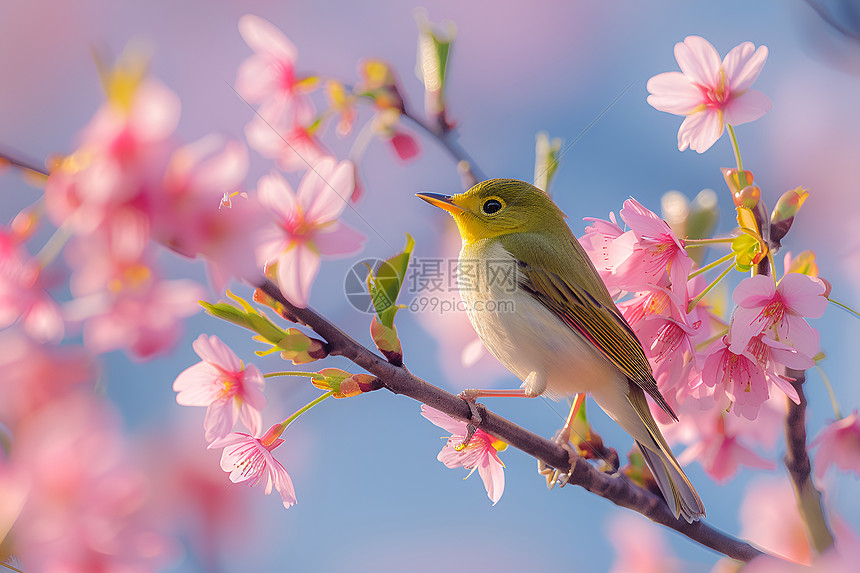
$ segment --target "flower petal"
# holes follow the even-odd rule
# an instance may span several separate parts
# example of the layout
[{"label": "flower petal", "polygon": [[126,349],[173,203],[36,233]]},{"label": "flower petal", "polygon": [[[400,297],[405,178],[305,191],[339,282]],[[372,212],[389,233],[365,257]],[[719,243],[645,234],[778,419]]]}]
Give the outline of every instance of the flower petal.
[{"label": "flower petal", "polygon": [[723,120],[720,112],[713,109],[707,109],[687,116],[680,127],[678,134],[678,145],[680,152],[688,148],[701,153],[706,151],[721,137],[723,130]]},{"label": "flower petal", "polygon": [[828,300],[823,296],[827,288],[820,279],[797,273],[789,273],[780,280],[777,290],[782,296],[787,307],[795,314],[810,318],[818,318],[822,316],[827,306]]},{"label": "flower petal", "polygon": [[344,224],[338,223],[334,225],[326,228],[320,232],[314,234],[313,241],[320,254],[328,256],[337,256],[353,254],[361,250],[364,244],[366,237],[361,233]]},{"label": "flower petal", "polygon": [[763,93],[756,90],[750,90],[737,97],[731,99],[727,104],[725,108],[725,121],[732,125],[739,125],[753,121],[759,118],[772,108],[772,103]]},{"label": "flower petal", "polygon": [[768,50],[766,46],[760,46],[757,50],[752,42],[744,42],[731,50],[723,60],[723,67],[731,92],[734,93],[746,91],[756,80],[764,65],[768,55]]},{"label": "flower petal", "polygon": [[318,252],[304,242],[296,242],[278,258],[278,277],[279,285],[285,297],[296,306],[303,308],[307,306],[309,298],[311,286],[319,270],[320,260]]},{"label": "flower petal", "polygon": [[679,72],[665,72],[657,75],[649,79],[646,87],[650,94],[647,99],[648,103],[658,110],[679,115],[687,115],[704,102],[701,90],[692,83],[688,77]]},{"label": "flower petal", "polygon": [[334,220],[343,212],[353,192],[355,183],[354,174],[354,168],[350,161],[342,161],[336,165],[333,158],[327,157],[314,164],[312,171],[308,171],[302,180],[297,194],[299,203],[308,222],[322,223]]},{"label": "flower petal", "polygon": [[267,54],[279,59],[291,62],[295,60],[297,52],[295,47],[279,29],[266,20],[254,15],[249,14],[241,17],[238,24],[239,30],[242,37],[249,46],[258,53]]},{"label": "flower petal", "polygon": [[279,173],[272,171],[271,173],[260,178],[257,186],[258,192],[258,196],[260,203],[283,220],[288,221],[294,218],[297,213],[297,199],[290,185]]},{"label": "flower petal", "polygon": [[694,82],[705,87],[716,87],[720,79],[720,67],[721,63],[719,55],[715,48],[704,38],[697,36],[688,36],[683,43],[676,43],[674,51],[676,59],[682,72]]}]

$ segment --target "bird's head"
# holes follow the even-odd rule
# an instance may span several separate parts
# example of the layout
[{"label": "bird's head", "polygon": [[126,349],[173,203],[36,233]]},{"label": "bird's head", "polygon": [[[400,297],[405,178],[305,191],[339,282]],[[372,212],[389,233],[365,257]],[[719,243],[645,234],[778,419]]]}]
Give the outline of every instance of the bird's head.
[{"label": "bird's head", "polygon": [[488,239],[511,233],[528,232],[546,232],[565,225],[564,220],[565,216],[545,192],[526,182],[513,179],[491,179],[478,184],[464,193],[451,196],[433,193],[420,193],[416,195],[431,204],[447,211],[453,216],[465,245],[484,239]]}]

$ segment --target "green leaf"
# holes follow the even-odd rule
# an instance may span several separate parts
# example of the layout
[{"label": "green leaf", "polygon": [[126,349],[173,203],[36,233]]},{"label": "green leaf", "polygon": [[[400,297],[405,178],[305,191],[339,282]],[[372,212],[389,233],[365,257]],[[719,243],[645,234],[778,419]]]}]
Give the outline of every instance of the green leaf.
[{"label": "green leaf", "polygon": [[405,279],[408,266],[414,246],[414,239],[406,233],[407,242],[403,251],[383,262],[375,273],[371,268],[367,278],[368,289],[379,319],[386,326],[391,327],[398,308],[396,301]]}]

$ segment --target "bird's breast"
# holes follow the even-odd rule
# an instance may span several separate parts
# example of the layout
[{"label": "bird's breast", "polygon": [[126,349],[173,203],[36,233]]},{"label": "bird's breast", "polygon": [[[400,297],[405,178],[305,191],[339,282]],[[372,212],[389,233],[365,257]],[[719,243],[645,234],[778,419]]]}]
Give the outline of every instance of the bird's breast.
[{"label": "bird's breast", "polygon": [[610,378],[618,379],[620,373],[591,343],[572,330],[524,289],[520,285],[519,262],[497,241],[486,241],[462,247],[458,268],[458,287],[472,325],[488,350],[504,365],[521,380],[525,381],[531,372],[535,372],[540,387],[535,389],[539,394],[545,390],[552,398],[588,391]]}]

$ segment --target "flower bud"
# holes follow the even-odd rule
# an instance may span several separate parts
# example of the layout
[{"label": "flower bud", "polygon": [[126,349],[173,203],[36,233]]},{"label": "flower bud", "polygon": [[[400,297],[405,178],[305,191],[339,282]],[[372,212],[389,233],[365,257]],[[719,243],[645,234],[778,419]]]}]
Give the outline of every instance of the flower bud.
[{"label": "flower bud", "polygon": [[751,172],[744,170],[740,171],[736,168],[720,168],[723,174],[728,187],[731,193],[733,194],[752,184],[753,182],[753,175]]},{"label": "flower bud", "polygon": [[794,217],[808,197],[808,191],[802,187],[798,187],[783,194],[778,201],[771,215],[771,223],[775,224]]}]

